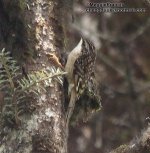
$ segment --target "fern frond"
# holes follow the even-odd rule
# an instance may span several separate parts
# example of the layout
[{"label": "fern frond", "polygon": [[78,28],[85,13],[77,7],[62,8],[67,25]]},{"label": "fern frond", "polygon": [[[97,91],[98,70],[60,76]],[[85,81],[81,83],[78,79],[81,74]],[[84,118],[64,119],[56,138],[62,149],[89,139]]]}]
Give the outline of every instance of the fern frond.
[{"label": "fern frond", "polygon": [[[46,92],[46,88],[47,86],[51,86],[52,82],[52,80],[56,80],[60,83],[62,84],[62,75],[66,74],[66,72],[64,72],[58,68],[59,69],[57,69],[53,67],[48,67],[40,71],[34,71],[33,73],[29,74],[25,77],[21,78],[21,69],[18,65],[16,61],[11,57],[9,52],[6,52],[4,48],[0,53],[0,91],[3,91],[5,96],[4,99],[4,105],[5,105],[2,112],[2,117],[5,121],[7,123],[13,124],[15,121],[17,125],[17,123],[19,118],[18,117],[21,113],[25,111],[24,108],[26,107],[28,100],[34,98],[32,97],[37,98],[41,92]],[[35,107],[31,105],[30,107],[29,105],[31,111]]]},{"label": "fern frond", "polygon": [[[59,77],[65,74],[67,73],[65,72],[63,72],[54,68],[48,68],[50,69],[40,71],[34,72],[31,74],[27,75],[27,78],[22,78],[22,79],[18,81],[18,83],[22,89],[22,91],[27,91],[32,88],[36,88],[37,87],[42,89],[43,90],[46,88],[44,87],[50,85],[53,78],[56,78],[60,80],[58,81],[63,80]],[[41,85],[41,83],[44,83],[44,86]]]},{"label": "fern frond", "polygon": [[19,74],[17,73],[19,70],[20,69],[15,60],[12,59],[12,57],[10,57],[10,53],[5,51],[5,49],[3,49],[0,53],[0,62],[3,67],[3,68],[0,69],[0,75],[1,73],[0,82],[0,86],[2,86],[7,83],[9,84],[12,91],[15,89],[14,79],[17,77],[15,76]]}]

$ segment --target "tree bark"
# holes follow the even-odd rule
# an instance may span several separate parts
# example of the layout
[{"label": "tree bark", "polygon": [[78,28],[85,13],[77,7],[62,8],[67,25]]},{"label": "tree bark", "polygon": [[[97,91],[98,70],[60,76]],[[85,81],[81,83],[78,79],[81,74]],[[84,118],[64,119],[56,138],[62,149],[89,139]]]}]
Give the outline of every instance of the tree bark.
[{"label": "tree bark", "polygon": [[[16,22],[21,23],[21,26],[17,29],[13,30],[15,31],[14,37],[10,35],[10,30],[7,36],[7,40],[2,39],[4,43],[1,43],[0,48],[4,47],[11,50],[14,57],[18,58],[21,64],[21,65],[25,65],[25,71],[29,73],[35,70],[40,70],[47,67],[56,66],[47,58],[47,53],[54,53],[58,58],[63,50],[63,41],[64,39],[62,22],[63,8],[63,0],[31,0],[14,1],[8,0],[6,1],[1,1],[3,4],[3,8],[6,12],[4,18],[6,21],[7,27],[11,26],[10,23],[16,19]],[[29,103],[29,105],[34,105],[35,109],[31,114],[27,113],[21,116],[21,124],[16,128],[5,127],[1,127],[0,132],[0,152],[7,153],[62,153],[67,153],[66,147],[65,116],[63,106],[63,92],[62,88],[58,82],[54,81],[47,89],[47,93],[41,93],[40,98],[36,101]],[[12,37],[18,44],[9,41],[10,37]],[[10,13],[14,12],[14,14]]]}]

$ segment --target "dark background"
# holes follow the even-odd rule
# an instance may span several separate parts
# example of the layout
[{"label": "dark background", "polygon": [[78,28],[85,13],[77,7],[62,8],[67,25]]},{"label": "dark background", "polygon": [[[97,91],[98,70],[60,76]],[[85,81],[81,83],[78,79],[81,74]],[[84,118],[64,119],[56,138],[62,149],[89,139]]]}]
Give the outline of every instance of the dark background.
[{"label": "dark background", "polygon": [[[98,89],[100,92],[101,97],[102,109],[93,115],[86,123],[79,121],[70,128],[69,149],[70,153],[105,153],[117,147],[122,144],[130,143],[132,141],[136,141],[136,139],[142,131],[147,127],[149,114],[150,114],[150,41],[150,2],[145,0],[134,0],[130,1],[126,0],[123,1],[119,0],[111,0],[106,2],[115,2],[117,3],[122,2],[126,8],[145,8],[147,12],[115,13],[109,12],[101,13],[88,13],[84,10],[88,7],[88,0],[82,0],[74,2],[74,8],[67,8],[73,10],[70,16],[72,20],[67,31],[67,34],[70,38],[74,36],[75,42],[79,42],[79,37],[76,33],[80,33],[92,41],[95,45],[97,49],[96,77],[98,84]],[[67,49],[72,49],[76,43],[72,43]],[[90,1],[100,3],[107,1],[98,0],[100,1]]]}]

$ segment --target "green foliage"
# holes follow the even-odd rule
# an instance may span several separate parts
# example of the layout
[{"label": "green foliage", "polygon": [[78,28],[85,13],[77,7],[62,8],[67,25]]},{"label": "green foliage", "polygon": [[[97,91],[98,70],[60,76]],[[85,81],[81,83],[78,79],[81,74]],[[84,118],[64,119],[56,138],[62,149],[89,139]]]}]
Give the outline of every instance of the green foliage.
[{"label": "green foliage", "polygon": [[[4,85],[6,84],[10,86],[11,91],[12,93],[15,89],[15,85],[13,80],[16,79],[17,76],[20,75],[19,71],[19,67],[17,66],[16,61],[12,59],[9,55],[11,53],[7,52],[3,52],[5,51],[4,48],[0,54],[0,59],[1,67],[3,66],[3,68],[1,68],[0,72],[1,76],[0,74],[0,85]],[[0,89],[3,89],[4,86],[0,86]]]},{"label": "green foliage", "polygon": [[4,48],[0,54],[0,62],[1,66],[0,73],[0,90],[3,92],[4,96],[4,106],[2,110],[2,115],[4,119],[6,118],[9,123],[13,122],[14,120],[14,116],[16,116],[12,114],[16,114],[16,104],[15,102],[17,90],[14,80],[16,80],[20,75],[20,69],[15,60],[14,60],[10,57],[10,53],[9,52],[5,52]]},{"label": "green foliage", "polygon": [[56,69],[53,67],[49,67],[40,71],[35,71],[31,74],[27,75],[26,77],[22,77],[21,68],[18,66],[16,61],[11,57],[9,52],[7,52],[3,49],[0,54],[0,90],[4,95],[4,104],[2,109],[1,116],[3,120],[5,123],[13,125],[14,123],[18,124],[19,122],[19,116],[22,112],[24,109],[25,104],[30,98],[31,97],[37,98],[41,92],[46,92],[46,88],[47,86],[51,86],[53,78],[54,79],[55,79],[61,83],[62,85],[62,77],[65,73],[66,72],[62,72],[60,69]]},{"label": "green foliage", "polygon": [[46,91],[45,88],[46,87],[51,85],[52,79],[56,79],[60,84],[62,84],[62,80],[61,75],[65,74],[66,73],[59,70],[61,69],[55,69],[54,67],[48,68],[46,70],[36,71],[31,74],[27,75],[26,79],[25,77],[19,80],[18,83],[21,88],[22,92],[27,92],[25,93],[32,92],[38,95],[41,91]]}]

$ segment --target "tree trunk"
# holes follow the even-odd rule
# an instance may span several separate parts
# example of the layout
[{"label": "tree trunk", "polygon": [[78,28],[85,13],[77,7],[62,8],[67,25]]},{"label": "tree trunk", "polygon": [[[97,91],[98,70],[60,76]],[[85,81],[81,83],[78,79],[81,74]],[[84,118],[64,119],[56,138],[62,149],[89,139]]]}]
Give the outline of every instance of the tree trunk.
[{"label": "tree trunk", "polygon": [[[0,37],[1,41],[0,46],[1,50],[4,46],[7,50],[11,50],[12,56],[16,58],[25,69],[25,73],[29,73],[33,71],[40,70],[49,66],[50,68],[51,66],[58,67],[48,59],[47,54],[50,53],[54,54],[60,59],[60,54],[63,50],[63,41],[64,39],[62,22],[63,8],[63,0],[31,0],[33,1],[25,0],[20,0],[14,1],[8,0],[4,1],[0,0],[1,6],[1,10],[0,15],[1,32],[2,36]],[[65,117],[63,106],[63,92],[62,88],[58,82],[55,81],[47,87],[47,93],[41,93],[40,98],[36,101],[29,103],[31,108],[34,104],[35,110],[31,114],[27,113],[20,116],[21,120],[21,124],[16,127],[17,128],[3,127],[1,125],[0,134],[0,152],[7,153],[31,153],[29,152],[38,153],[67,153],[66,146]]]}]

